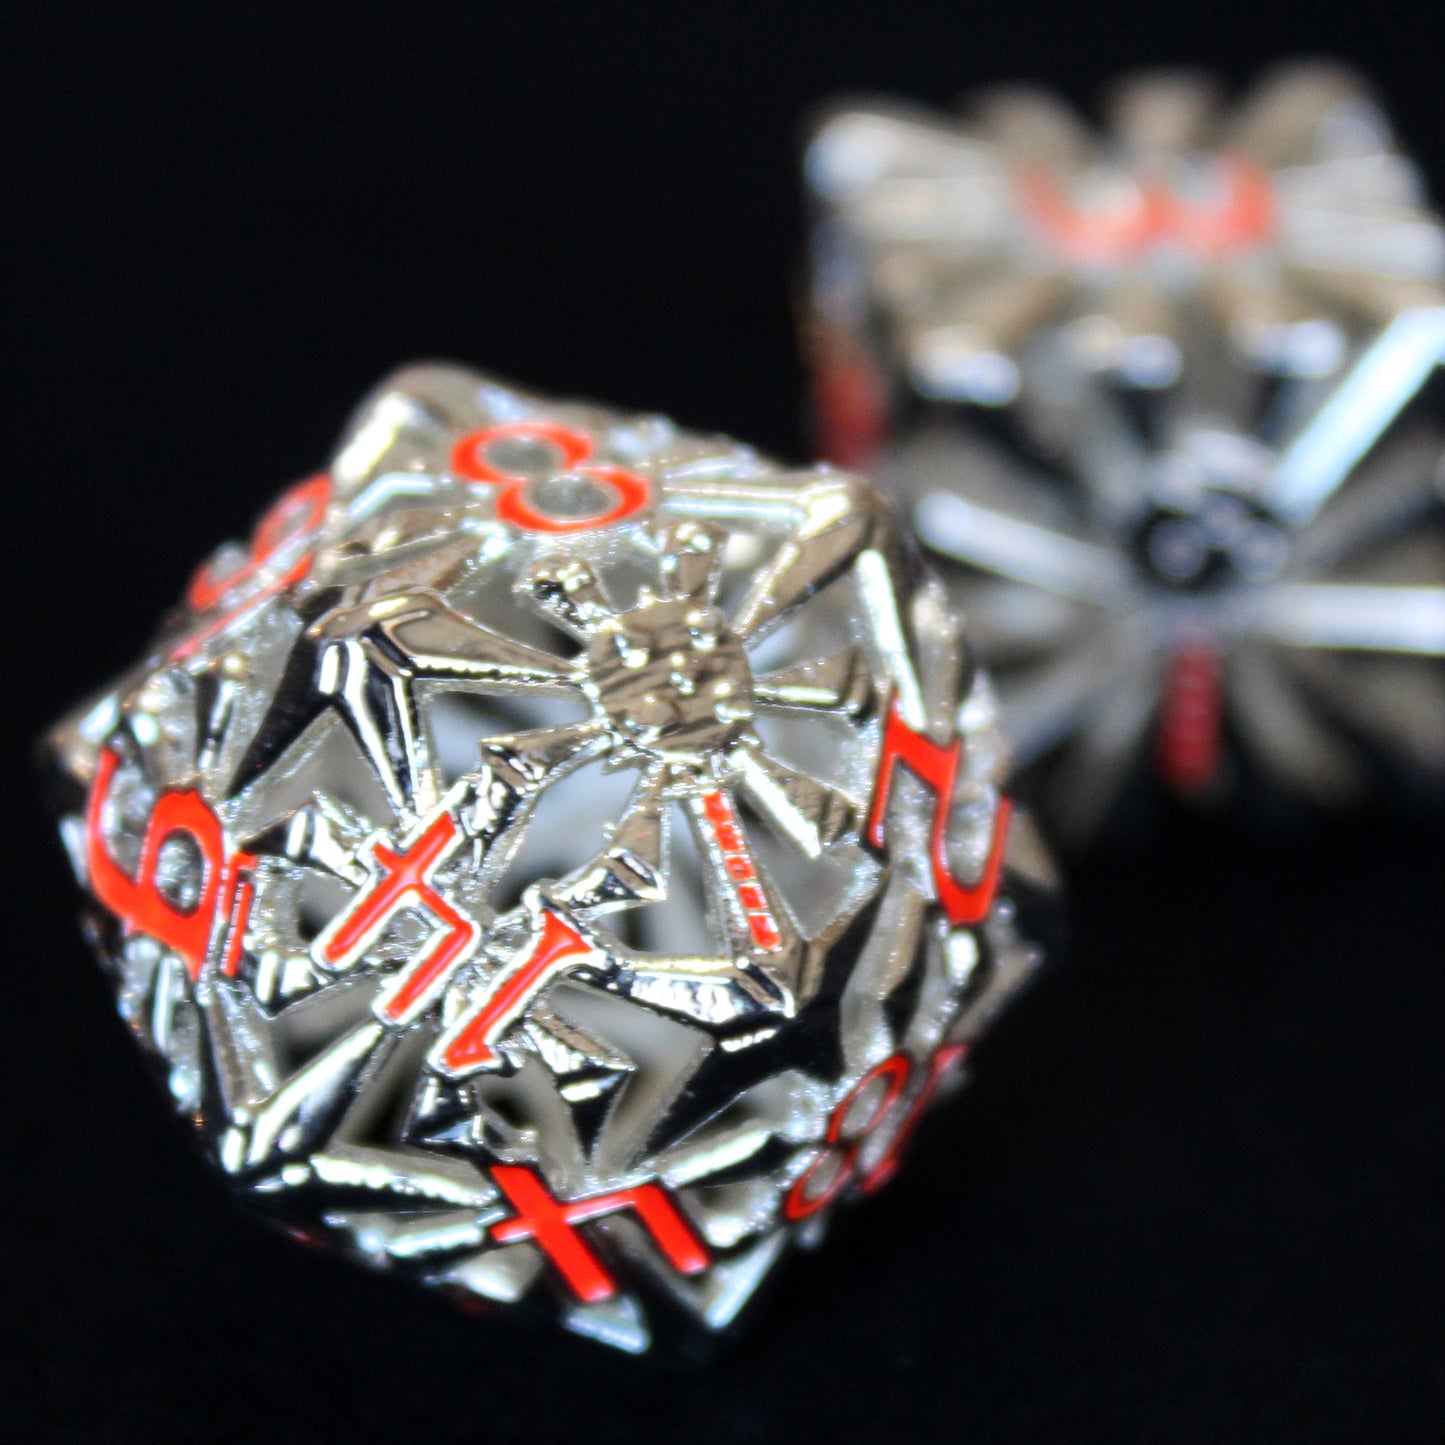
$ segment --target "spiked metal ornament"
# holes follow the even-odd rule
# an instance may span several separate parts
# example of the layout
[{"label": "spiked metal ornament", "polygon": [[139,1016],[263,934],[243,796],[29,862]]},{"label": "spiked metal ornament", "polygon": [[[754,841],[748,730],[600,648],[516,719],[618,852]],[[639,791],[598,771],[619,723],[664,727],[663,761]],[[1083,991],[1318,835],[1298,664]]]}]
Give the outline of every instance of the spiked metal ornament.
[{"label": "spiked metal ornament", "polygon": [[1016,931],[1016,901],[1048,883],[1029,825],[1001,793],[1006,765],[986,680],[970,666],[940,592],[866,485],[826,468],[786,474],[734,442],[685,434],[663,419],[540,400],[455,368],[402,371],[364,406],[327,471],[284,494],[245,547],[225,547],[205,565],[144,663],[53,733],[66,839],[126,1021],[166,1068],[171,1093],[241,1192],[266,1210],[418,1279],[490,1301],[550,1303],[567,1327],[637,1352],[682,1321],[725,1329],[790,1242],[818,1238],[836,1198],[870,1192],[888,1179],[919,1116],[1038,956]]},{"label": "spiked metal ornament", "polygon": [[1269,78],[1232,113],[1220,110],[1208,85],[1184,76],[1146,76],[1115,91],[1109,136],[1096,140],[1055,101],[1021,90],[985,97],[973,128],[895,109],[842,109],[822,126],[807,156],[818,216],[810,333],[825,454],[872,469],[905,496],[996,679],[1011,742],[1061,827],[1087,835],[1149,758],[1177,793],[1217,798],[1240,766],[1327,803],[1353,799],[1371,777],[1445,779],[1445,516],[1438,369],[1445,356],[1445,232],[1423,203],[1417,170],[1395,151],[1385,116],[1353,79],[1327,67],[1294,67]]}]

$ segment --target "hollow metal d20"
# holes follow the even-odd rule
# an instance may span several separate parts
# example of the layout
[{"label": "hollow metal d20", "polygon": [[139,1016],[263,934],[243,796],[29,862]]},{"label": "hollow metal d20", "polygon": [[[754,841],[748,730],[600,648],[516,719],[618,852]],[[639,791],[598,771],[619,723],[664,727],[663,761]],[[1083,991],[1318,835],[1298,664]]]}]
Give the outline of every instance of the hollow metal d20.
[{"label": "hollow metal d20", "polygon": [[1050,97],[1019,89],[981,96],[971,125],[900,108],[842,108],[820,127],[807,156],[816,220],[810,337],[825,455],[872,469],[904,497],[995,678],[1016,758],[1061,832],[1086,836],[1149,769],[1180,797],[1213,802],[1242,776],[1328,804],[1350,802],[1381,781],[1408,798],[1445,785],[1445,277],[1445,229],[1425,204],[1420,172],[1396,149],[1385,114],[1355,78],[1333,67],[1293,66],[1269,76],[1235,108],[1195,76],[1144,75],[1116,87],[1101,136]]},{"label": "hollow metal d20", "polygon": [[226,546],[203,565],[145,661],[53,733],[65,837],[125,1020],[165,1068],[172,1096],[236,1186],[256,1206],[414,1278],[486,1301],[549,1303],[567,1327],[637,1352],[682,1321],[724,1330],[791,1242],[817,1239],[836,1201],[884,1184],[929,1101],[957,1077],[973,1039],[1037,961],[1016,930],[1016,901],[1047,885],[1047,864],[1004,791],[1005,758],[986,681],[970,664],[940,593],[872,490],[826,467],[788,475],[734,442],[685,434],[663,419],[540,400],[453,367],[399,372],[364,405],[328,469],[282,495],[244,546]]}]

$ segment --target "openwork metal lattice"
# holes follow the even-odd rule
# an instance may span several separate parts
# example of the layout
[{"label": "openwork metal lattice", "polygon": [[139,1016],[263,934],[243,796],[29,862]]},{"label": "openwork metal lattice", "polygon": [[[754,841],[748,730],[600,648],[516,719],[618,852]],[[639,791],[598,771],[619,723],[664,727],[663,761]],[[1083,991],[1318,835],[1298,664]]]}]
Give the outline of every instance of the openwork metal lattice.
[{"label": "openwork metal lattice", "polygon": [[144,663],[54,732],[66,836],[126,1021],[165,1064],[172,1094],[244,1195],[378,1263],[489,1301],[549,1303],[568,1327],[635,1351],[680,1322],[725,1329],[791,1240],[817,1238],[835,1199],[881,1186],[925,1107],[1038,956],[1016,933],[1015,904],[1047,881],[1029,826],[1001,791],[1006,766],[987,683],[968,661],[941,595],[868,487],[827,467],[786,474],[741,445],[681,432],[665,420],[542,400],[458,369],[427,366],[397,374],[362,409],[327,471],[284,494],[246,545],[225,547],[205,565]]},{"label": "openwork metal lattice", "polygon": [[1445,776],[1445,490],[1438,371],[1445,354],[1445,235],[1379,107],[1349,74],[1316,65],[1274,73],[1233,109],[1195,77],[1147,75],[1116,88],[1098,135],[1052,98],[1017,89],[982,97],[969,124],[889,106],[842,108],[822,125],[807,156],[817,216],[811,341],[825,454],[873,469],[906,497],[996,679],[1010,735],[1059,824],[1087,834],[1146,763],[1179,794],[1211,799],[1245,770],[1329,804],[1356,798],[1381,777],[1413,787]]}]

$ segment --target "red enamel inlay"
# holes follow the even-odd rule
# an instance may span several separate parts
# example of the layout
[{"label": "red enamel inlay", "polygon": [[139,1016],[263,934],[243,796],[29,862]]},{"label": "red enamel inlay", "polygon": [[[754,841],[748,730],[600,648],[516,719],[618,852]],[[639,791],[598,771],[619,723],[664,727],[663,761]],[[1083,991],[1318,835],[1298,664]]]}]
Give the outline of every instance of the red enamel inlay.
[{"label": "red enamel inlay", "polygon": [[[97,898],[133,930],[154,938],[181,956],[193,980],[201,975],[219,919],[227,919],[230,934],[224,967],[232,974],[239,965],[240,947],[255,885],[242,872],[255,864],[250,855],[230,851],[219,819],[197,791],[169,789],[156,799],[146,824],[136,876],[128,876],[109,853],[103,830],[104,808],[121,759],[110,747],[100,754],[86,809],[86,851],[90,885]],[[201,859],[201,880],[195,904],[186,910],[176,906],[162,892],[156,879],[163,845],[176,835],[190,838]]]},{"label": "red enamel inlay", "polygon": [[460,1022],[444,1044],[441,1057],[444,1067],[457,1074],[494,1066],[499,1061],[495,1046],[505,1031],[517,1019],[536,992],[560,970],[594,954],[594,947],[552,910],[543,911],[541,925],[529,948],[503,968],[492,980],[486,998]]},{"label": "red enamel inlay", "polygon": [[234,606],[182,640],[172,654],[180,661],[194,655],[205,642],[222,633],[257,606],[307,576],[315,558],[314,548],[303,549],[285,571],[266,581],[264,573],[282,551],[317,531],[324,519],[330,495],[330,478],[323,474],[306,479],[286,491],[261,519],[253,534],[246,561],[230,572],[217,572],[213,561],[204,562],[193,575],[187,594],[187,602],[195,611],[210,611],[227,598],[236,600]]},{"label": "red enamel inlay", "polygon": [[[833,1109],[824,1138],[824,1147],[784,1197],[783,1214],[792,1221],[806,1219],[829,1205],[846,1188],[855,1181],[865,1195],[882,1188],[894,1175],[913,1133],[945,1077],[967,1053],[967,1045],[947,1043],[935,1051],[924,1064],[924,1077],[906,1110],[897,1112],[916,1071],[910,1056],[901,1053],[891,1056],[865,1074]],[[881,1156],[864,1172],[860,1170],[860,1155],[866,1143],[891,1127],[891,1135]],[[870,1103],[863,1118],[855,1117],[855,1102],[880,1081],[885,1081]],[[823,1169],[831,1170],[823,1187],[814,1190],[814,1178]]]},{"label": "red enamel inlay", "polygon": [[886,383],[862,346],[840,337],[820,346],[821,355],[813,373],[813,390],[817,455],[838,467],[851,470],[866,469],[877,456],[887,436],[890,420],[890,407]]},{"label": "red enamel inlay", "polygon": [[947,853],[947,833],[953,794],[961,759],[962,739],[957,737],[945,748],[907,726],[895,697],[889,710],[867,829],[868,841],[878,848],[884,847],[887,809],[897,764],[903,764],[932,789],[936,798],[930,850],[931,871],[941,904],[953,925],[973,925],[988,917],[1000,884],[1012,804],[1006,796],[999,801],[989,854],[979,881],[970,887],[959,882],[952,873]]},{"label": "red enamel inlay", "polygon": [[618,1290],[615,1279],[577,1228],[583,1222],[626,1210],[632,1211],[673,1267],[682,1274],[696,1274],[709,1267],[708,1251],[665,1188],[654,1182],[570,1201],[557,1201],[536,1172],[525,1166],[493,1165],[489,1173],[517,1213],[489,1227],[491,1236],[499,1245],[533,1240],[557,1269],[575,1296],[588,1303],[611,1298]]},{"label": "red enamel inlay", "polygon": [[[470,482],[501,488],[496,500],[496,517],[526,531],[561,533],[589,530],[612,525],[645,508],[651,500],[651,483],[647,478],[618,466],[590,462],[594,452],[594,438],[581,431],[545,421],[524,421],[493,426],[468,434],[454,445],[450,469]],[[556,516],[540,511],[527,500],[527,489],[536,477],[499,468],[488,458],[489,447],[507,438],[540,441],[558,453],[557,471],[571,471],[596,481],[616,497],[614,504],[601,514],[590,517]]]},{"label": "red enamel inlay", "polygon": [[735,894],[746,919],[751,938],[758,948],[767,952],[775,951],[781,945],[781,935],[763,887],[756,881],[757,873],[747,849],[746,840],[727,796],[718,790],[704,795],[702,801],[703,812],[722,857],[724,868],[735,884]]},{"label": "red enamel inlay", "polygon": [[1223,688],[1221,662],[1217,651],[1209,642],[1198,641],[1181,644],[1170,659],[1160,710],[1156,749],[1156,766],[1168,785],[1182,794],[1196,793],[1216,780],[1223,758]]},{"label": "red enamel inlay", "polygon": [[472,953],[480,936],[479,926],[432,885],[433,872],[463,841],[461,830],[452,813],[443,811],[434,816],[408,845],[397,852],[376,838],[367,847],[374,879],[326,929],[316,943],[320,962],[332,968],[350,967],[372,946],[392,916],[404,908],[422,907],[436,920],[437,928],[430,942],[377,1000],[387,1021],[400,1024],[409,1020],[430,1002],[454,967]]},{"label": "red enamel inlay", "polygon": [[1122,186],[1119,199],[1109,207],[1084,207],[1074,204],[1056,175],[1041,167],[1025,169],[1015,180],[1025,215],[1038,236],[1056,253],[1076,264],[1119,264],[1133,261],[1155,248],[1173,246],[1210,260],[1260,245],[1273,235],[1277,222],[1277,204],[1270,181],[1262,170],[1240,157],[1225,154],[1214,159],[1220,194],[1212,200],[1193,202],[1165,183],[1142,181]]}]

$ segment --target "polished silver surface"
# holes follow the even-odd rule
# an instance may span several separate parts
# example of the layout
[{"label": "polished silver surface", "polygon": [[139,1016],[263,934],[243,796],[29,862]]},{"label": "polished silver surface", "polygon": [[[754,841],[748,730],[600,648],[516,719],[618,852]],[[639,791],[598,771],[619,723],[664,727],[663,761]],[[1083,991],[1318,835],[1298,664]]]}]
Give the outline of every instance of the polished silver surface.
[{"label": "polished silver surface", "polygon": [[172,1096],[242,1194],[307,1233],[457,1294],[549,1308],[566,1327],[634,1352],[694,1327],[724,1331],[789,1245],[819,1240],[836,1200],[881,1187],[934,1094],[957,1081],[975,1037],[1035,966],[1039,950],[1020,935],[1019,905],[1047,898],[1050,870],[1025,815],[1004,796],[1007,764],[989,683],[970,663],[942,594],[867,485],[823,466],[789,474],[734,442],[684,433],[663,419],[541,399],[456,367],[400,371],[362,407],[327,470],[283,495],[246,545],[221,548],[140,665],[54,730],[65,836],[124,1019],[164,1064]]},{"label": "polished silver surface", "polygon": [[1053,98],[1019,88],[979,96],[967,121],[882,104],[839,108],[817,130],[806,169],[815,212],[813,301],[808,328],[824,454],[869,469],[905,497],[996,680],[1009,737],[1059,828],[1086,838],[1147,768],[1189,799],[1216,800],[1249,775],[1331,805],[1357,800],[1382,781],[1403,792],[1445,781],[1445,440],[1439,371],[1445,356],[1445,234],[1378,104],[1348,72],[1316,64],[1276,71],[1233,107],[1193,75],[1144,75],[1114,88],[1097,134]]}]

